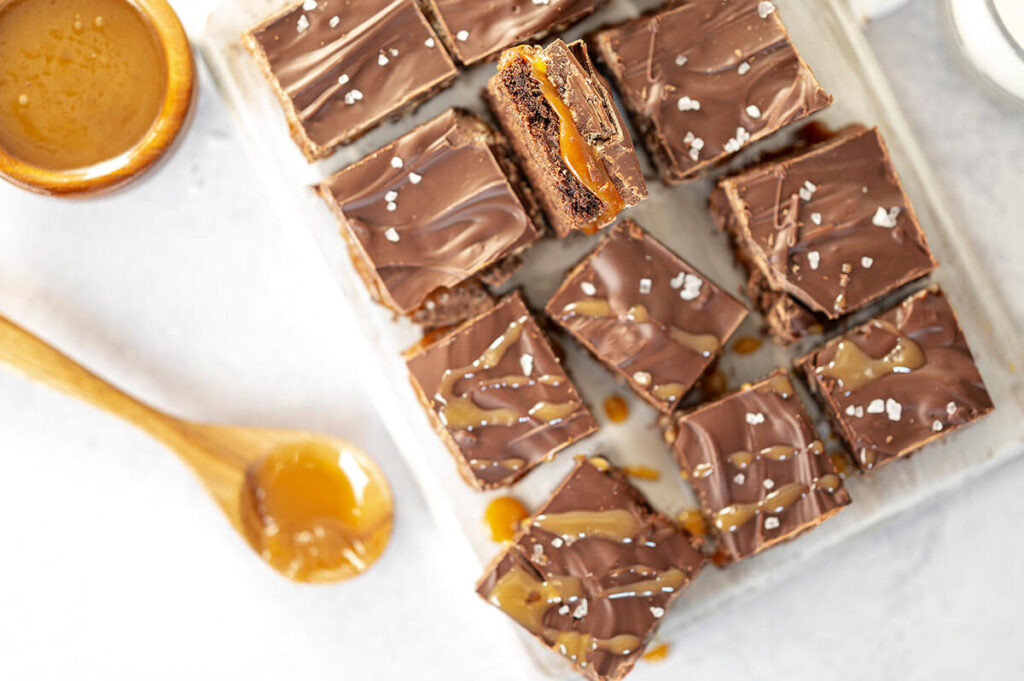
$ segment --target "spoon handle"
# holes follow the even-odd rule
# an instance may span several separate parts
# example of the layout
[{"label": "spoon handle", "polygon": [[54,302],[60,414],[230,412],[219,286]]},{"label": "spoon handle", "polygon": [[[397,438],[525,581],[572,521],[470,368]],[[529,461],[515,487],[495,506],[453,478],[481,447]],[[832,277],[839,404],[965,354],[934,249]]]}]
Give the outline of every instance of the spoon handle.
[{"label": "spoon handle", "polygon": [[174,449],[180,450],[188,439],[185,424],[152,408],[100,378],[42,340],[0,315],[0,361],[7,364],[25,376],[104,410],[137,426]]}]

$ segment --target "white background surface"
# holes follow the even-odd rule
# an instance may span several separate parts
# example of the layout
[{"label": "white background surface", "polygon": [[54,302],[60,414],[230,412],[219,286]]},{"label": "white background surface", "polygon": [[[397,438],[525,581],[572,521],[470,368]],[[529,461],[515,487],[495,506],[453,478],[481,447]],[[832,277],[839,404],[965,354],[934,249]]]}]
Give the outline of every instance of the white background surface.
[{"label": "white background surface", "polygon": [[[501,619],[446,571],[447,552],[412,481],[350,376],[358,358],[346,353],[345,330],[332,312],[342,301],[301,226],[275,220],[234,134],[233,122],[206,81],[194,125],[177,154],[147,182],[105,199],[74,203],[46,200],[0,185],[0,311],[41,334],[123,387],[175,413],[202,420],[318,429],[348,438],[373,454],[384,466],[398,497],[396,536],[378,567],[358,580],[330,587],[297,587],[277,577],[252,556],[182,465],[159,445],[103,414],[0,372],[0,679],[395,679],[520,681],[531,677]],[[731,606],[690,630],[664,664],[642,664],[631,679],[903,679],[1022,678],[1024,669],[1018,642],[1024,638],[1024,552],[1018,540],[1024,509],[1024,462],[1018,462],[905,518],[863,536],[815,563],[784,587]],[[1020,185],[1024,176],[1024,112],[995,105],[963,73],[943,34],[937,0],[915,0],[868,31],[938,172],[952,193],[1024,326]],[[195,35],[212,3],[208,0],[179,0],[174,3]]]}]

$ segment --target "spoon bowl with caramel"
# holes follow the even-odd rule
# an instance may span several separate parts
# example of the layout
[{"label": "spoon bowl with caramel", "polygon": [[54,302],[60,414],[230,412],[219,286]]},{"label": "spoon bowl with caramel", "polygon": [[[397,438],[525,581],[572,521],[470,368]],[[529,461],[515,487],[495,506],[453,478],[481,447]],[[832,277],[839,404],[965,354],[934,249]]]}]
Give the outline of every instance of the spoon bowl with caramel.
[{"label": "spoon bowl with caramel", "polygon": [[363,452],[344,441],[324,435],[300,431],[199,424],[167,415],[119,390],[19,326],[0,316],[0,361],[31,378],[109,412],[141,428],[179,455],[192,468],[232,525],[260,557],[279,573],[297,582],[337,582],[361,574],[380,558],[390,538],[393,515],[393,500],[387,480],[377,465]]}]

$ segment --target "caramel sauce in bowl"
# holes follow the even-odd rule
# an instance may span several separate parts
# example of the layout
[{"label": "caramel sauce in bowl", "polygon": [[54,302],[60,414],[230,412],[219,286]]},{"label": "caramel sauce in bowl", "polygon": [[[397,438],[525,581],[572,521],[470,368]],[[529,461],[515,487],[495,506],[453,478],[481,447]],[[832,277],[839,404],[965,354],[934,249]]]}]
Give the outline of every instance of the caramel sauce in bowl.
[{"label": "caramel sauce in bowl", "polygon": [[189,119],[195,94],[194,65],[187,36],[167,0],[0,0],[0,141],[0,176],[23,188],[47,195],[72,196],[99,193],[124,185],[154,166],[170,149]]}]

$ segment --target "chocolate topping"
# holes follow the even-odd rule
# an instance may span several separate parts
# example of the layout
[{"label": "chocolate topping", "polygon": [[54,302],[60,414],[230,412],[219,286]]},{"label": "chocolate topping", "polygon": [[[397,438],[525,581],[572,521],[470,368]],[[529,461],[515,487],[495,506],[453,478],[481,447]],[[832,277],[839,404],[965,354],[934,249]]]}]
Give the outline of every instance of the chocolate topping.
[{"label": "chocolate topping", "polygon": [[607,366],[622,376],[639,395],[663,412],[670,412],[716,358],[724,344],[747,315],[746,308],[628,219],[616,224],[602,244],[574,268],[547,305],[546,312]]},{"label": "chocolate topping", "polygon": [[652,510],[643,495],[629,484],[621,472],[582,459],[564,482],[478,584],[478,594],[501,609],[548,646],[568,658],[579,672],[592,681],[621,680],[637,661],[671,603],[698,572],[704,560],[673,522]]},{"label": "chocolate topping", "polygon": [[[711,201],[711,210],[722,227],[730,232],[752,271],[750,289],[762,295],[761,310],[771,310],[780,296],[789,298],[812,314],[830,320],[856,310],[891,291],[932,271],[936,265],[915,215],[889,159],[888,153],[877,130],[856,126],[829,140],[791,157],[762,164],[722,180]],[[799,338],[800,329],[791,334]]]},{"label": "chocolate topping", "polygon": [[493,308],[428,346],[415,348],[407,359],[412,382],[444,441],[455,457],[465,480],[480,490],[512,484],[537,465],[571,443],[598,430],[596,424],[517,291],[504,298]]},{"label": "chocolate topping", "polygon": [[321,183],[318,190],[339,217],[355,261],[377,297],[395,311],[409,315],[431,301],[431,293],[439,289],[452,288],[482,270],[525,248],[537,239],[540,234],[503,166],[504,142],[484,122],[464,111],[450,110]]},{"label": "chocolate topping", "polygon": [[538,40],[552,33],[559,32],[593,12],[604,0],[426,0],[427,7],[452,54],[463,64],[470,65],[495,56],[501,50],[516,44]]},{"label": "chocolate topping", "polygon": [[489,81],[486,96],[495,115],[522,161],[524,169],[557,235],[563,237],[575,230],[595,231],[610,223],[620,211],[646,198],[647,190],[629,134],[604,82],[596,73],[582,41],[568,45],[558,39],[545,48],[524,46],[505,51],[497,74]]},{"label": "chocolate topping", "polygon": [[718,534],[720,549],[728,560],[734,561],[756,553],[814,527],[849,503],[849,496],[793,387],[787,371],[779,369],[761,382],[681,416],[677,424],[678,433],[673,450]]},{"label": "chocolate topping", "polygon": [[349,143],[389,117],[422,101],[452,80],[458,71],[414,0],[316,0],[316,9],[306,10],[307,3],[297,4],[247,33],[243,40],[259,61],[285,107],[293,137],[310,160],[327,156],[337,145]]},{"label": "chocolate topping", "polygon": [[666,8],[597,33],[593,41],[599,57],[610,70],[664,181],[673,184],[692,178],[717,161],[795,121],[829,106],[832,100],[797,53],[772,3],[749,0],[692,0],[672,3]]},{"label": "chocolate topping", "polygon": [[943,293],[937,288],[930,288],[916,294],[879,317],[825,345],[799,360],[812,388],[862,469],[871,469],[908,454],[930,442],[983,417],[994,408],[958,322]]}]

